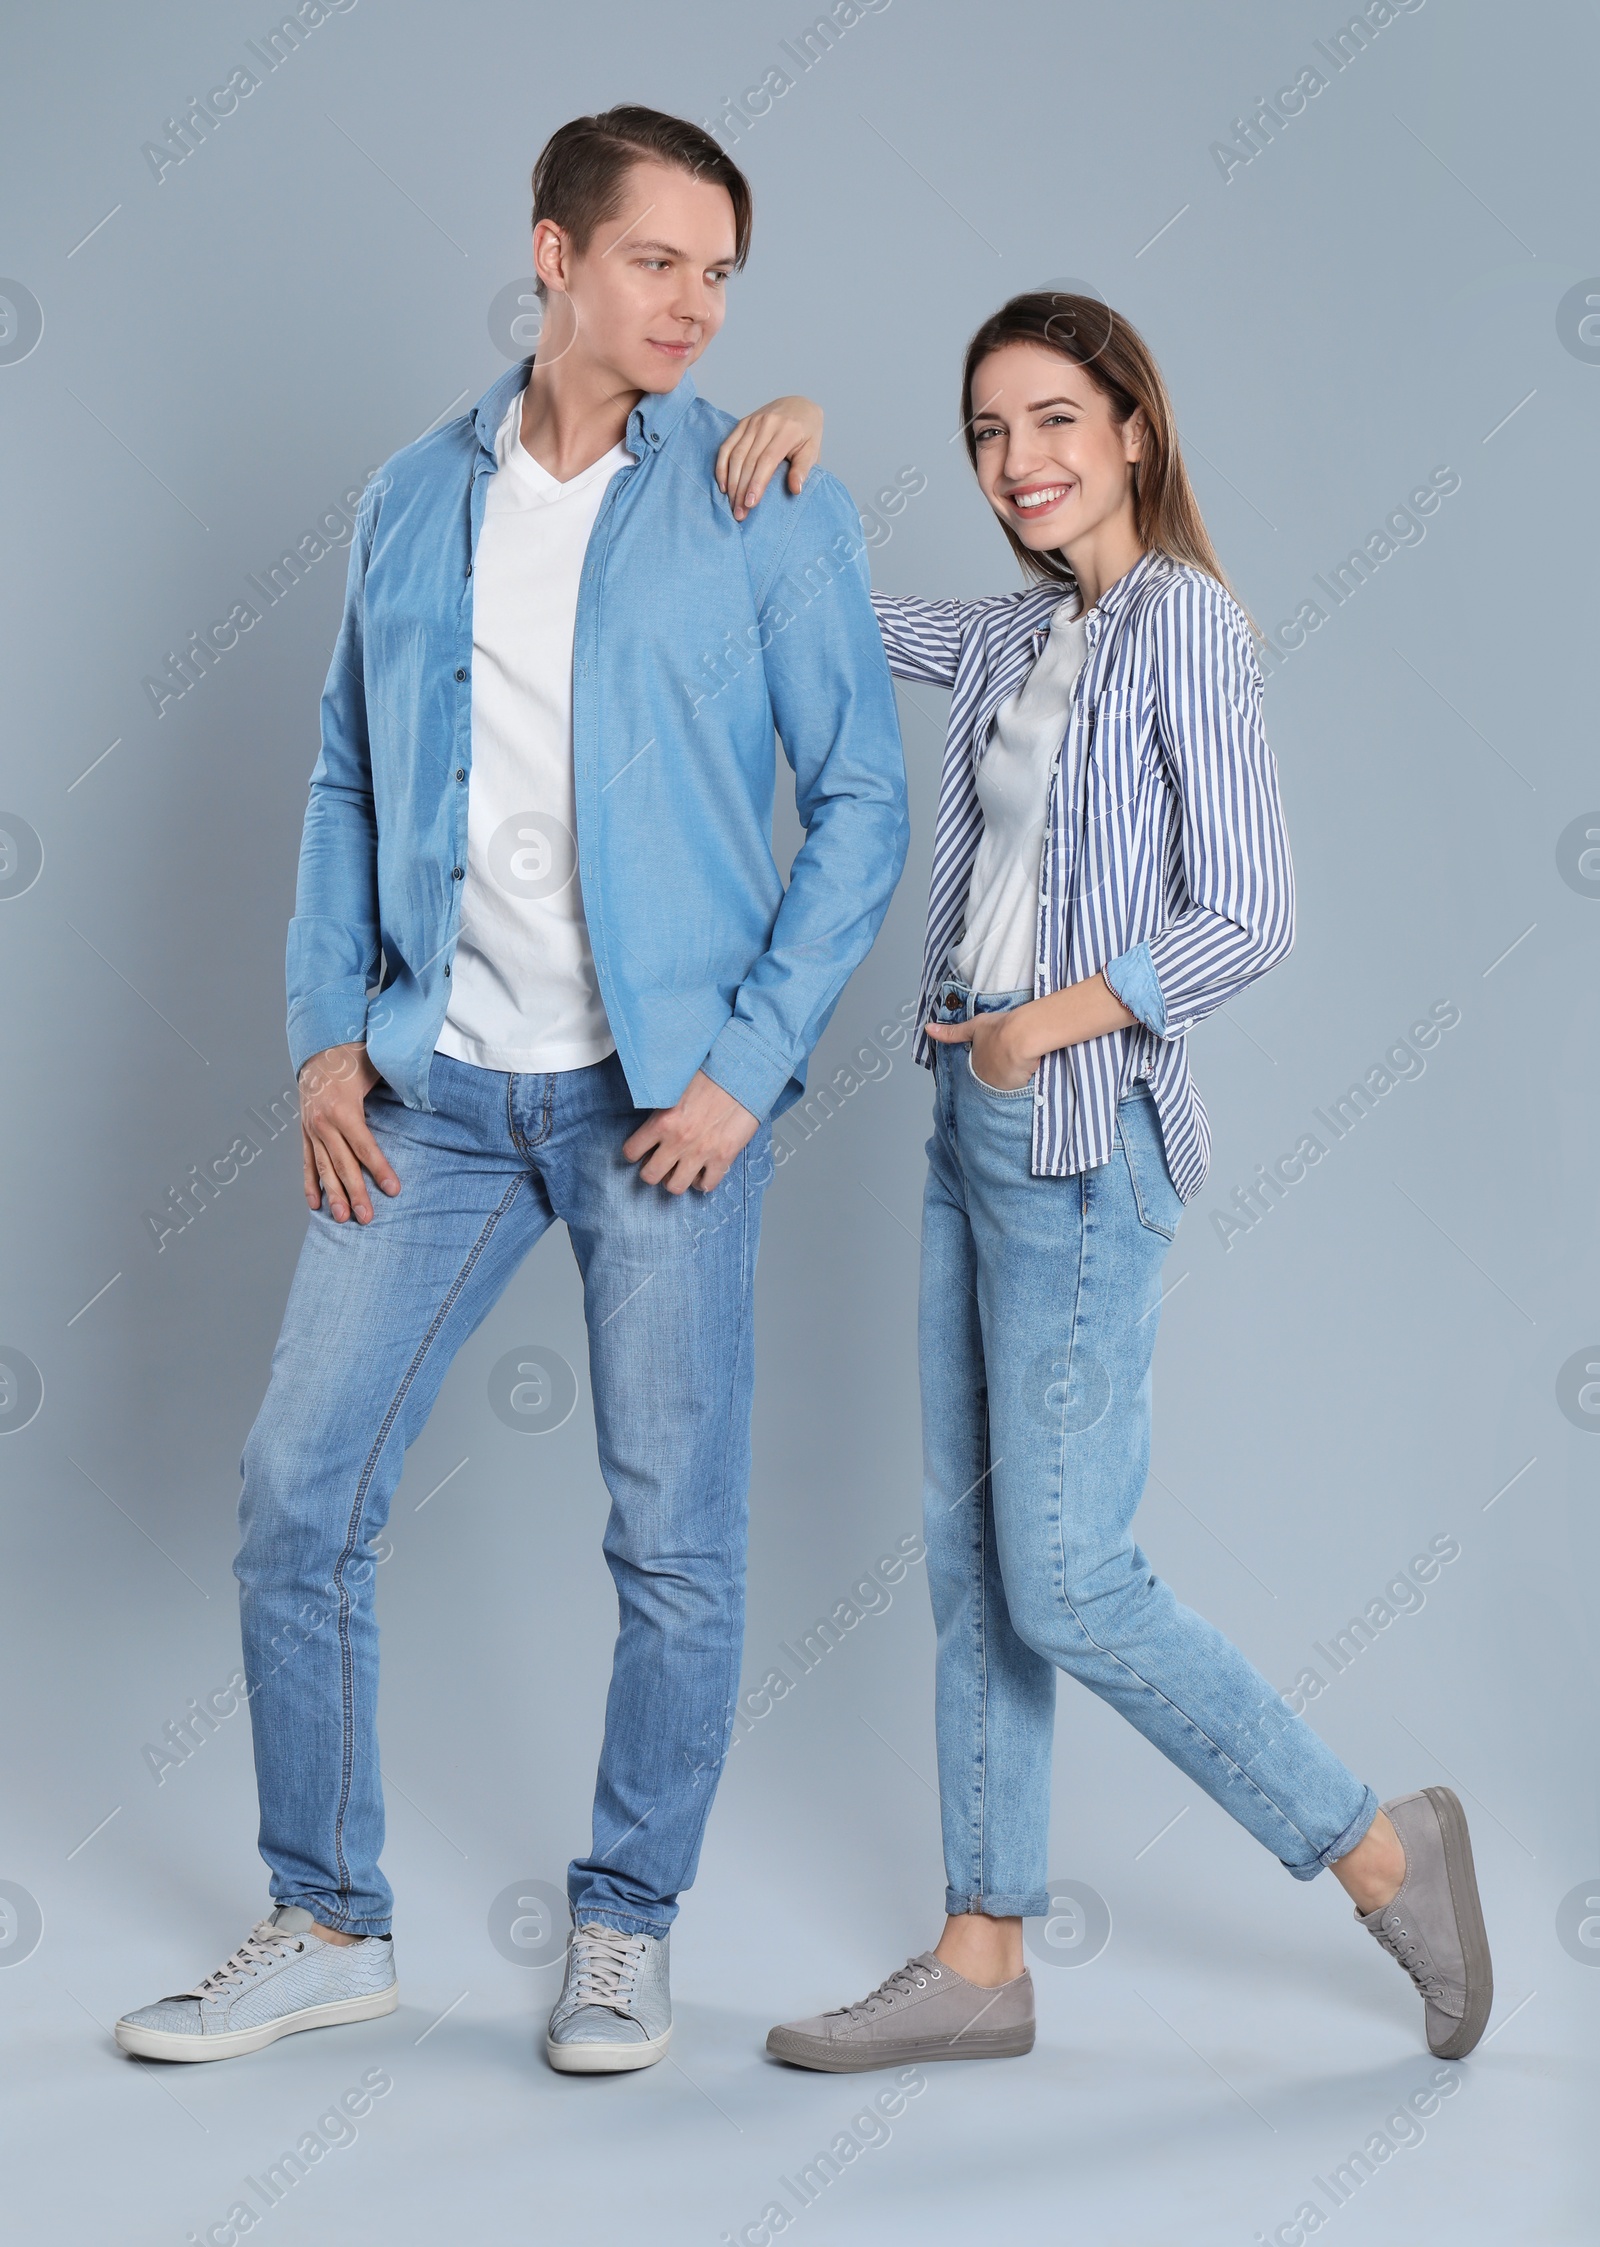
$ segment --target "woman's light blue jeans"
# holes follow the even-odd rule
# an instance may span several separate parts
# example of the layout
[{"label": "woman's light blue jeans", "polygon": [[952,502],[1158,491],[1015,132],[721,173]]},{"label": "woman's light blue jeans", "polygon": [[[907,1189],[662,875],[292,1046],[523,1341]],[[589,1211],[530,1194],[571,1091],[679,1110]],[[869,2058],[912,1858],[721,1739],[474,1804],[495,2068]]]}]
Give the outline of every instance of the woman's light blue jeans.
[{"label": "woman's light blue jeans", "polygon": [[[1174,1597],[1129,1532],[1147,1478],[1152,1368],[1163,1264],[1184,1208],[1168,1174],[1153,1099],[1142,1085],[1120,1102],[1111,1163],[1070,1177],[1035,1177],[1030,1170],[1033,1086],[998,1092],[973,1074],[968,1044],[937,1048],[935,1121],[925,1195],[919,1321],[928,1570],[937,1634],[936,1717],[948,1912],[1030,1916],[1048,1912],[1051,1755],[1057,1670],[1064,1670],[1102,1697],[1303,1880],[1352,1849],[1369,1827],[1379,1803],[1221,1633]],[[953,975],[943,983],[935,1018],[950,1021],[1020,1003],[1032,992],[974,995]]]},{"label": "woman's light blue jeans", "polygon": [[[752,1294],[763,1190],[771,1175],[770,1126],[763,1124],[711,1194],[644,1184],[621,1146],[641,1121],[617,1057],[559,1074],[506,1074],[433,1055],[429,1113],[406,1107],[381,1080],[366,1100],[367,1124],[403,1184],[396,1198],[374,1190],[370,1225],[311,1215],[262,1407],[244,1449],[238,1577],[265,1857],[274,1903],[302,1905],[328,1926],[364,1935],[389,1931],[392,1894],[378,1862],[385,1832],[376,1725],[378,1651],[373,1552],[410,1444],[422,1430],[449,1366],[542,1234],[564,1219],[582,1275],[599,1461],[612,1498],[603,1544],[621,1611],[595,1795],[591,1852],[568,1869],[574,1915],[633,1932],[664,1934],[692,1877],[731,1729],[742,1647],[752,1371]],[[521,1794],[515,1722],[507,1719],[505,1785]],[[524,1829],[542,1853],[552,1844],[531,1801]],[[521,1464],[535,1495],[545,1463],[530,1443]],[[439,1621],[464,1636],[482,1625],[471,1611]],[[501,1556],[503,1574],[537,1569],[521,1550]],[[587,1735],[593,1713],[574,1709],[572,1718]]]}]

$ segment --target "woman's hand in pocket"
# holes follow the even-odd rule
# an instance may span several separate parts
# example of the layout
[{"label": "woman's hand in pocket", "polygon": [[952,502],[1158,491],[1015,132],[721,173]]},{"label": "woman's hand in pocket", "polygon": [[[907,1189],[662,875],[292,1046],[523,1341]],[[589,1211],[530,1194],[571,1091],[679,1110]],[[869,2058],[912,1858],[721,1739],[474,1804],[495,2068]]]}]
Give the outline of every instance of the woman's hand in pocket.
[{"label": "woman's hand in pocket", "polygon": [[723,442],[716,459],[716,482],[728,496],[735,519],[742,522],[759,502],[773,474],[787,461],[789,465],[788,489],[797,495],[819,457],[823,423],[822,408],[801,395],[779,397],[742,418]]},{"label": "woman's hand in pocket", "polygon": [[1029,1045],[1024,1018],[1027,1006],[980,1014],[964,1022],[927,1024],[928,1034],[934,1041],[952,1044],[966,1043],[971,1046],[970,1062],[974,1075],[992,1090],[1008,1092],[1022,1089],[1029,1082],[1039,1056]]}]

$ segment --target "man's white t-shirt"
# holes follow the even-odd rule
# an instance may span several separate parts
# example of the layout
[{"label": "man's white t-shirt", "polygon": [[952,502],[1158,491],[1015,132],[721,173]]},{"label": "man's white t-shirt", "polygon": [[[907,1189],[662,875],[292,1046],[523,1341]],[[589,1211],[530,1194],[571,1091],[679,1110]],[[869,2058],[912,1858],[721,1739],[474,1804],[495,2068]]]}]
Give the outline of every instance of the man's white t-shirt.
[{"label": "man's white t-shirt", "polygon": [[447,1015],[435,1049],[467,1064],[513,1072],[559,1071],[591,1065],[616,1050],[595,976],[578,875],[572,733],[572,667],[578,590],[587,544],[612,475],[635,457],[620,443],[574,479],[559,483],[521,446],[521,393],[500,424],[473,570],[472,748],[464,893]]}]

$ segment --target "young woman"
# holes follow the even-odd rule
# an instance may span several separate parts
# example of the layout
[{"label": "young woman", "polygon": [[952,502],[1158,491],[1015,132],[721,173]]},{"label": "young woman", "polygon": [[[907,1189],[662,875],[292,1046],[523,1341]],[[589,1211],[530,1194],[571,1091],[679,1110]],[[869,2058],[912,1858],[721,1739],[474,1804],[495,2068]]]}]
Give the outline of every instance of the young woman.
[{"label": "young woman", "polygon": [[[1224,582],[1187,478],[1161,373],[1135,329],[1093,299],[1040,293],[1016,297],[979,328],[965,356],[960,417],[979,484],[1031,583],[1022,591],[971,601],[874,597],[891,670],[953,692],[934,847],[917,1058],[935,1072],[919,1313],[928,1574],[937,1628],[936,1717],[948,1912],[941,1938],[855,2004],[771,2031],[770,2053],[824,2071],[1027,2052],[1035,2031],[1021,1920],[1045,1911],[1055,1672],[1065,1669],[1119,1711],[1303,1881],[1329,1865],[1367,1928],[1415,1981],[1432,2052],[1458,2059],[1480,2040],[1491,2007],[1491,1969],[1465,1817],[1453,1791],[1431,1786],[1380,1804],[1226,1638],[1173,1596],[1130,1533],[1149,1462],[1152,1360],[1168,1246],[1207,1169],[1209,1128],[1186,1061],[1186,1032],[1286,955],[1293,938],[1293,880],[1249,623]],[[819,409],[790,398],[740,422],[719,454],[718,479],[741,520],[784,459],[796,489],[819,449]]]}]

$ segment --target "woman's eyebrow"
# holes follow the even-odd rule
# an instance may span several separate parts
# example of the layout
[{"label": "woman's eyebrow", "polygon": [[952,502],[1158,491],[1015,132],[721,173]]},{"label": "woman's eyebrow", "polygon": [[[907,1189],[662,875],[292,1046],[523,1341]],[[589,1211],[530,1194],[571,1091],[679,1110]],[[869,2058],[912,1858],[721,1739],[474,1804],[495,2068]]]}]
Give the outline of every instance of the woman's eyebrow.
[{"label": "woman's eyebrow", "polygon": [[1080,402],[1067,397],[1058,397],[1030,403],[1026,410],[1030,412],[1039,412],[1053,406],[1070,406],[1081,411]]}]

